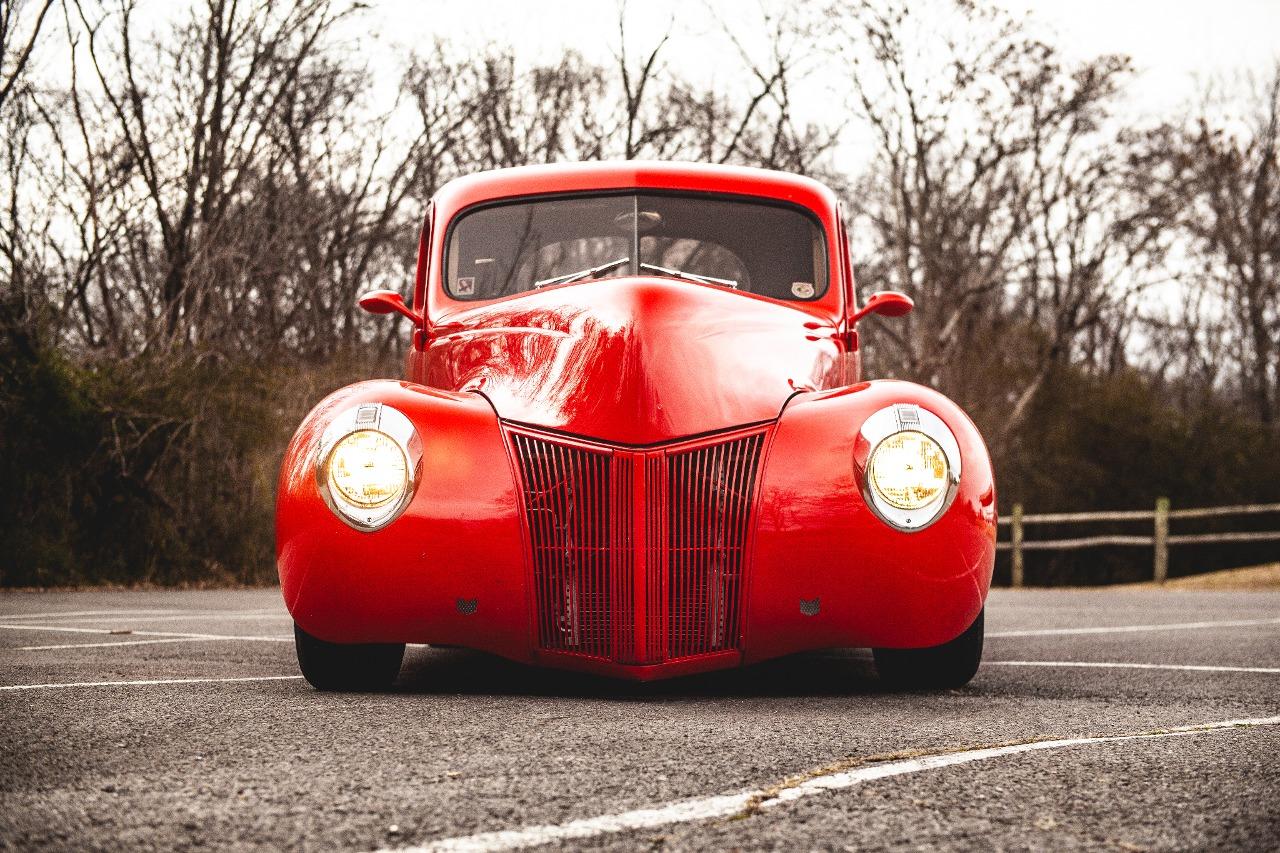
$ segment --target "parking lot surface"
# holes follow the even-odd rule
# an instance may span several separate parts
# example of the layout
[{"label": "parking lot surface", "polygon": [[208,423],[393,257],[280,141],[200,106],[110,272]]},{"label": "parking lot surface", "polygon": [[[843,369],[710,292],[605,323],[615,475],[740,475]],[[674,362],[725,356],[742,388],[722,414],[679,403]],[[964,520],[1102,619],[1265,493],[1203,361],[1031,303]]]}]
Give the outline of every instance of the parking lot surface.
[{"label": "parking lot surface", "polygon": [[985,664],[968,688],[922,695],[884,691],[865,650],[835,650],[792,657],[740,670],[643,685],[534,669],[463,650],[410,646],[395,690],[385,694],[324,694],[298,677],[289,622],[277,590],[6,593],[0,597],[0,842],[5,849],[513,849],[543,845],[573,849],[1278,849],[1280,840],[1280,592],[1126,591],[995,591],[988,605]]}]

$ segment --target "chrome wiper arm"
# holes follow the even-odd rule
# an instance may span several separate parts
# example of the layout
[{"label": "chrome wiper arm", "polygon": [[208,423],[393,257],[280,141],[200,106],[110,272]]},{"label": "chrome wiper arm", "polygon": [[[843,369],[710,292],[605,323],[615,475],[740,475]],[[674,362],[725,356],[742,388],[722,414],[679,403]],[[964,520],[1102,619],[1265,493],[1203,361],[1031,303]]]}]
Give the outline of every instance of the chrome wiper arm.
[{"label": "chrome wiper arm", "polygon": [[623,257],[594,267],[546,279],[534,281],[534,289],[555,284],[567,283],[594,276],[629,262],[630,257]]},{"label": "chrome wiper arm", "polygon": [[663,273],[667,275],[692,281],[698,283],[723,285],[734,289],[738,289],[738,281],[692,273],[675,269],[642,262],[638,265],[643,269],[648,269]]}]

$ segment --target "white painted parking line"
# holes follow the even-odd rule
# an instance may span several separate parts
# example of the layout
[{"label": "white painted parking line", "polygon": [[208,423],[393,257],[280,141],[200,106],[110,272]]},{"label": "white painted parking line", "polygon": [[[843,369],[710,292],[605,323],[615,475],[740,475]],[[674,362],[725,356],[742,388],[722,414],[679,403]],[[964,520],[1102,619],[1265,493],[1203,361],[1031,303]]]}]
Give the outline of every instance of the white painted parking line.
[{"label": "white painted parking line", "polygon": [[1073,661],[1031,661],[1007,660],[1005,661],[984,661],[982,666],[1043,667],[1106,668],[1127,669],[1189,671],[1198,672],[1236,672],[1247,673],[1280,674],[1280,668],[1240,666],[1158,664],[1148,663]]},{"label": "white painted parking line", "polygon": [[167,638],[94,643],[80,643],[15,647],[12,651],[33,651],[79,649],[84,648],[102,648],[120,646],[131,646],[194,642],[208,642],[206,638],[173,637],[175,638]]},{"label": "white painted parking line", "polygon": [[168,637],[210,640],[229,640],[267,642],[294,642],[293,637],[276,637],[257,635],[232,635],[186,632],[143,631],[63,626],[0,624],[0,629],[74,633],[85,633],[103,635],[128,635],[146,637]]},{"label": "white painted parking line", "polygon": [[985,636],[989,638],[1076,635],[1144,632],[1170,630],[1187,630],[1270,625],[1280,624],[1280,618],[1215,621],[1109,626],[1052,628],[987,632]]},{"label": "white painted parking line", "polygon": [[39,613],[7,614],[0,615],[0,620],[7,621],[30,619],[60,619],[72,617],[91,616],[124,616],[147,615],[168,615],[182,612],[174,609],[160,609],[126,610],[116,610],[55,611]]},{"label": "white painted parking line", "polygon": [[277,676],[242,677],[160,679],[84,682],[27,684],[23,685],[0,685],[0,691],[19,691],[45,689],[146,686],[210,683],[237,683],[299,680],[304,677],[300,675],[281,675]]},{"label": "white painted parking line", "polygon": [[[188,611],[176,614],[171,613],[151,616],[138,616],[126,615],[117,620],[106,619],[104,615],[71,617],[46,620],[60,624],[70,623],[116,621],[129,623],[158,622],[203,621],[213,620],[224,621],[243,621],[286,620],[291,618],[287,612],[279,611]],[[5,618],[0,620],[7,622],[12,620]]]},{"label": "white painted parking line", "polygon": [[813,794],[846,788],[868,781],[1006,756],[1046,750],[1055,750],[1081,746],[1192,736],[1225,730],[1280,725],[1280,716],[1211,722],[1203,724],[1121,735],[1068,738],[1037,741],[931,755],[861,767],[852,770],[819,776],[783,789],[761,804],[761,808],[769,808]]},{"label": "white painted parking line", "polygon": [[683,800],[648,808],[566,822],[442,839],[419,846],[385,849],[378,853],[455,853],[459,851],[502,851],[676,824],[702,821],[744,814],[751,808],[770,808],[811,795],[843,789],[873,780],[1023,753],[1129,741],[1191,736],[1224,730],[1280,724],[1279,716],[1223,721],[1156,731],[1110,736],[1055,739],[938,754],[862,766],[847,771],[825,773],[779,788]]}]

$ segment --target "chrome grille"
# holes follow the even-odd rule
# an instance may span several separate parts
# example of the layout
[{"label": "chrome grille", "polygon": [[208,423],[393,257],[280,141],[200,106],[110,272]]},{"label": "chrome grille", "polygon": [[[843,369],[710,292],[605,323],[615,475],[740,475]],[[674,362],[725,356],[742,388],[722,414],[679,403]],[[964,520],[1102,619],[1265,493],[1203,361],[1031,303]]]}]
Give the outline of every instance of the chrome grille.
[{"label": "chrome grille", "polygon": [[740,648],[746,548],[756,476],[765,435],[763,430],[725,440],[641,451],[573,443],[514,430],[511,434],[522,478],[524,511],[531,544],[538,641],[542,649],[623,663],[646,664]]}]

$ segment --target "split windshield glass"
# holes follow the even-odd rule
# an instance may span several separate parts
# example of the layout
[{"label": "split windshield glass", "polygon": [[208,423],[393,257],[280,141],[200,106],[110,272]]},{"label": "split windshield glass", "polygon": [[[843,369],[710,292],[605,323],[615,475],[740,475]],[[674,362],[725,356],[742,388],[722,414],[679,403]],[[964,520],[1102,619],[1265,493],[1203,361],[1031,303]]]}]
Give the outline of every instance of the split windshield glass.
[{"label": "split windshield glass", "polygon": [[452,227],[447,251],[446,286],[451,297],[466,300],[493,299],[560,284],[643,275],[734,289],[782,300],[807,301],[821,297],[827,289],[826,251],[821,229],[815,219],[795,207],[709,195],[643,195],[630,194],[543,199],[483,207],[461,216]]}]

